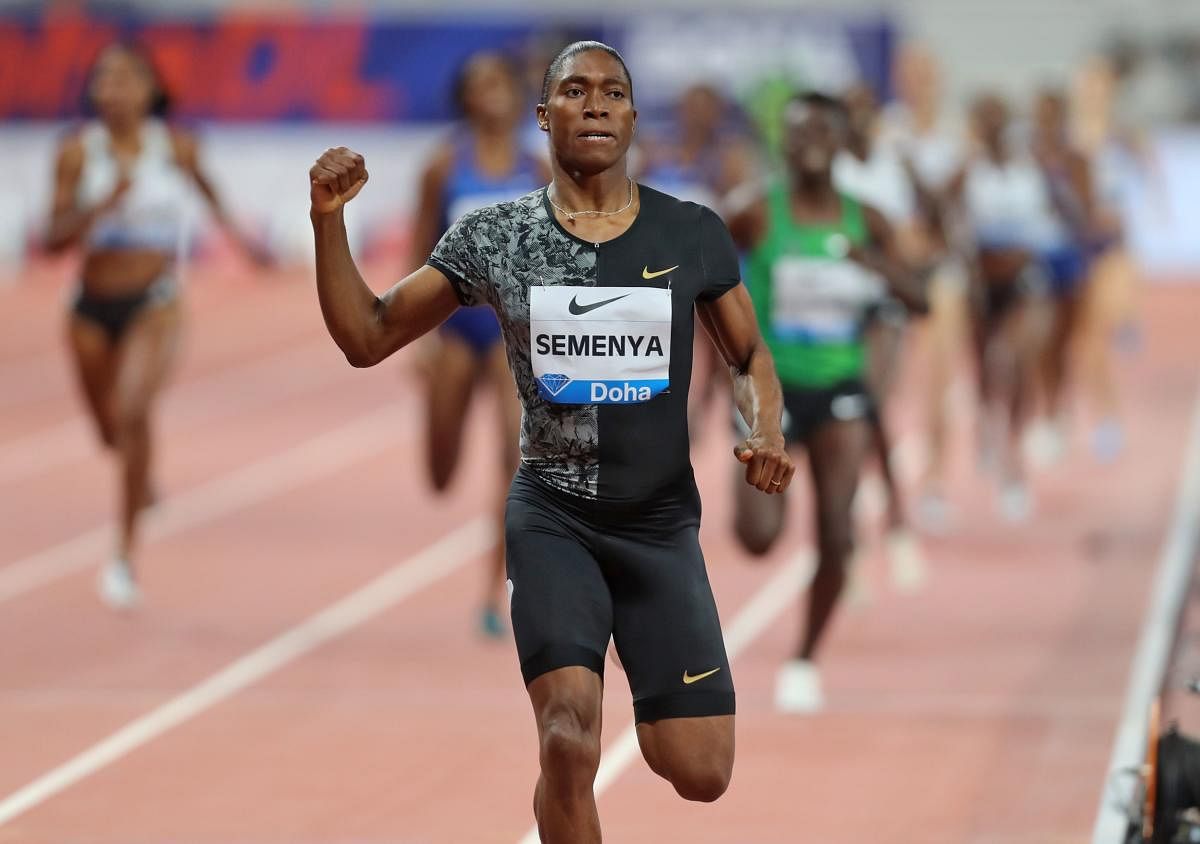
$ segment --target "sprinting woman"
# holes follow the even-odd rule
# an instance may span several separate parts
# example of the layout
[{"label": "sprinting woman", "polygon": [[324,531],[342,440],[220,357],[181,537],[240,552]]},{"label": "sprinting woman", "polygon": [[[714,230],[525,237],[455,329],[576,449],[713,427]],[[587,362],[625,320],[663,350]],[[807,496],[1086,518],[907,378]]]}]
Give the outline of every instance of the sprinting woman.
[{"label": "sprinting woman", "polygon": [[118,43],[101,50],[88,76],[85,97],[92,118],[65,138],[58,149],[47,247],[56,251],[78,244],[84,253],[79,283],[71,304],[68,323],[69,347],[86,404],[104,446],[115,454],[120,466],[119,531],[113,555],[100,571],[100,596],[114,608],[130,608],[140,600],[134,565],[139,513],[153,501],[152,474],[154,405],[172,370],[178,350],[181,319],[177,271],[185,236],[184,217],[190,191],[197,188],[221,226],[257,264],[267,262],[266,253],[236,229],[199,164],[199,145],[192,135],[165,122],[170,100],[147,54],[134,45]]}]

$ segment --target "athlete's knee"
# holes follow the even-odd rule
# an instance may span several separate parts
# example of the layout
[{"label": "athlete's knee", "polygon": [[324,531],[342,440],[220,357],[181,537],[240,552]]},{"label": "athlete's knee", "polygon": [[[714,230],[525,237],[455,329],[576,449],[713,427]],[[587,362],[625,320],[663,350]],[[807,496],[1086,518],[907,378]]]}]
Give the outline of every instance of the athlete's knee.
[{"label": "athlete's knee", "polygon": [[553,780],[591,783],[599,766],[601,752],[597,718],[588,713],[589,707],[568,698],[547,705],[540,716],[541,738],[540,759],[543,773]]},{"label": "athlete's knee", "polygon": [[448,488],[453,477],[456,462],[453,458],[440,453],[436,448],[430,451],[429,466],[431,483],[437,493],[443,492]]},{"label": "athlete's knee", "polygon": [[137,435],[145,423],[147,412],[143,403],[135,401],[128,397],[117,395],[107,402],[98,416],[98,423],[101,430],[101,436],[111,439],[113,447],[119,447],[124,442]]},{"label": "athlete's knee", "polygon": [[673,773],[670,780],[677,793],[686,800],[698,802],[713,802],[720,798],[728,789],[732,774],[732,762],[714,757],[702,761],[694,762],[681,771]]},{"label": "athlete's knee", "polygon": [[429,429],[427,458],[431,484],[437,492],[443,492],[448,488],[456,472],[459,456],[461,430],[458,426],[460,421],[440,419],[435,416],[429,420]]},{"label": "athlete's knee", "polygon": [[842,566],[848,561],[854,549],[854,538],[852,529],[848,519],[831,517],[823,518],[818,539],[818,552],[822,562]]},{"label": "athlete's knee", "polygon": [[[734,518],[734,533],[739,542],[746,551],[753,556],[763,556],[768,554],[781,534],[783,521],[782,510],[774,506],[775,502],[765,500],[750,502],[740,499],[747,494],[745,490],[739,490],[739,500],[736,506]],[[762,495],[752,490],[757,497]]]},{"label": "athlete's knee", "polygon": [[95,424],[97,435],[104,447],[108,449],[116,448],[118,444],[118,436],[117,425],[109,413],[103,412],[98,414],[95,419]]},{"label": "athlete's knee", "polygon": [[735,519],[735,534],[743,548],[752,556],[765,556],[773,547],[779,535],[780,531],[764,524],[763,520],[740,514]]},{"label": "athlete's knee", "polygon": [[146,407],[138,405],[131,405],[126,407],[118,407],[113,417],[111,434],[116,445],[148,435],[149,427],[149,415]]}]

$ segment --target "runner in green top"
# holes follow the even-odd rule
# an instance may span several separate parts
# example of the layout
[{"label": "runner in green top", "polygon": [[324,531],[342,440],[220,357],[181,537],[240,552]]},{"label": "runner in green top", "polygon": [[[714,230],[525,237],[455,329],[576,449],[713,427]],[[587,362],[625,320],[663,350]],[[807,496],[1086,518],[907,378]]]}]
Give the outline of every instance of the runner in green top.
[{"label": "runner in green top", "polygon": [[[843,141],[845,117],[841,102],[822,95],[810,94],[793,97],[784,113],[784,147],[787,181],[769,189],[765,197],[729,223],[731,231],[749,257],[746,282],[784,390],[785,432],[790,446],[807,448],[814,487],[819,560],[810,595],[807,621],[793,658],[780,670],[776,687],[776,706],[783,711],[812,712],[822,705],[819,677],[811,661],[845,584],[845,566],[852,548],[851,506],[869,437],[867,417],[871,403],[863,379],[866,363],[862,333],[867,308],[888,293],[918,312],[926,307],[923,286],[895,257],[890,227],[878,212],[839,193],[832,183],[832,161]],[[751,552],[765,554],[782,531],[785,511],[784,496],[752,501],[738,494],[736,524],[738,537]]]},{"label": "runner in green top", "polygon": [[828,388],[863,375],[865,356],[861,330],[865,307],[879,299],[884,289],[875,275],[848,258],[851,247],[863,248],[869,238],[863,207],[852,198],[840,194],[837,219],[800,222],[791,210],[791,191],[786,184],[774,184],[767,195],[767,228],[748,256],[747,283],[760,322],[775,358],[782,384],[811,389]]}]

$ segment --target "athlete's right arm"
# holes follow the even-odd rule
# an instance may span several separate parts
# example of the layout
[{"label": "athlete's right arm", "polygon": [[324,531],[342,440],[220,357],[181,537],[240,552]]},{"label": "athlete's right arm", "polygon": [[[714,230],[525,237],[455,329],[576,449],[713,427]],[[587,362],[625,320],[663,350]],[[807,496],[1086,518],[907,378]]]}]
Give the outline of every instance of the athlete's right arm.
[{"label": "athlete's right arm", "polygon": [[130,183],[127,177],[120,178],[111,195],[99,205],[86,209],[80,209],[77,204],[76,197],[83,169],[84,159],[83,144],[77,136],[67,140],[60,149],[55,168],[55,179],[50,223],[47,230],[45,245],[50,252],[62,251],[76,242],[81,238],[99,215],[112,208],[129,188]]},{"label": "athlete's right arm", "polygon": [[320,304],[329,333],[352,365],[358,367],[372,366],[440,324],[460,305],[449,279],[434,267],[423,266],[402,280],[381,297],[374,294],[361,277],[350,252],[342,209],[361,189],[369,177],[362,156],[342,147],[325,152],[310,170],[311,217],[315,236],[317,285]]}]

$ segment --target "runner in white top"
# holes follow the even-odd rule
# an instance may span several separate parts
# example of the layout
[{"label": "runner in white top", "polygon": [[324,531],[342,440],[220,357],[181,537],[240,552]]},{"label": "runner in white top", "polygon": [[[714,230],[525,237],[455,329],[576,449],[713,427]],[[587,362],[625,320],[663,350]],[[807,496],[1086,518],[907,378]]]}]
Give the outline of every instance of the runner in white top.
[{"label": "runner in white top", "polygon": [[[1137,332],[1135,318],[1138,272],[1126,240],[1123,213],[1130,185],[1158,173],[1150,151],[1136,128],[1121,123],[1114,107],[1116,78],[1111,62],[1098,57],[1086,62],[1077,75],[1072,93],[1073,138],[1093,163],[1094,239],[1089,281],[1084,296],[1080,343],[1081,384],[1091,407],[1093,424],[1089,443],[1096,458],[1107,463],[1120,455],[1124,447],[1124,434],[1120,419],[1120,404],[1114,375],[1111,351],[1115,337],[1127,348],[1136,344]],[[1150,187],[1159,187],[1156,179],[1150,179]],[[1161,191],[1154,190],[1150,195],[1161,198]]]},{"label": "runner in white top", "polygon": [[[846,142],[832,165],[835,188],[884,214],[894,234],[898,258],[911,267],[921,258],[922,234],[915,187],[910,172],[893,146],[879,141],[879,103],[871,87],[858,83],[843,96],[847,117]],[[893,471],[891,441],[886,420],[886,407],[898,370],[907,320],[907,309],[892,297],[885,296],[869,312],[864,333],[867,354],[866,383],[874,401],[868,419],[871,430],[872,450],[876,453],[886,496],[886,548],[893,584],[902,589],[912,589],[924,581],[925,563],[916,538],[909,529],[903,495]],[[865,579],[856,565],[851,568],[853,575],[851,598],[866,598]]]},{"label": "runner in white top", "polygon": [[976,239],[976,344],[981,402],[980,427],[985,463],[995,462],[1000,484],[1000,511],[1009,521],[1025,521],[1032,510],[1019,443],[1028,419],[1039,358],[1044,342],[1047,300],[1052,287],[1051,257],[1066,235],[1042,170],[1028,152],[1011,140],[1009,108],[999,96],[988,94],[978,97],[973,110],[974,125],[981,148],[951,185],[964,201]]},{"label": "runner in white top", "polygon": [[266,262],[266,255],[233,227],[198,163],[198,144],[192,136],[162,122],[169,101],[147,55],[132,45],[114,44],[101,51],[87,78],[87,101],[96,118],[65,138],[58,151],[52,213],[47,234],[47,247],[54,252],[78,244],[83,248],[83,265],[70,313],[69,340],[81,388],[103,444],[119,456],[122,479],[121,529],[112,561],[101,570],[100,595],[113,607],[129,608],[140,598],[131,566],[139,512],[154,500],[151,485],[151,425],[153,404],[168,377],[178,349],[180,317],[175,270],[185,236],[184,218],[189,192],[198,189],[219,222],[256,262]]},{"label": "runner in white top", "polygon": [[932,266],[928,291],[930,313],[925,324],[927,359],[922,369],[927,373],[926,420],[927,462],[917,512],[923,529],[942,532],[950,526],[953,514],[944,490],[950,427],[949,415],[951,388],[966,356],[969,327],[965,257],[970,237],[967,219],[956,199],[946,193],[949,183],[962,167],[966,151],[965,133],[948,118],[942,106],[940,76],[935,58],[922,46],[908,45],[900,50],[894,70],[898,99],[884,107],[880,140],[897,150],[912,176],[922,224],[922,248],[917,250],[917,266]]}]

